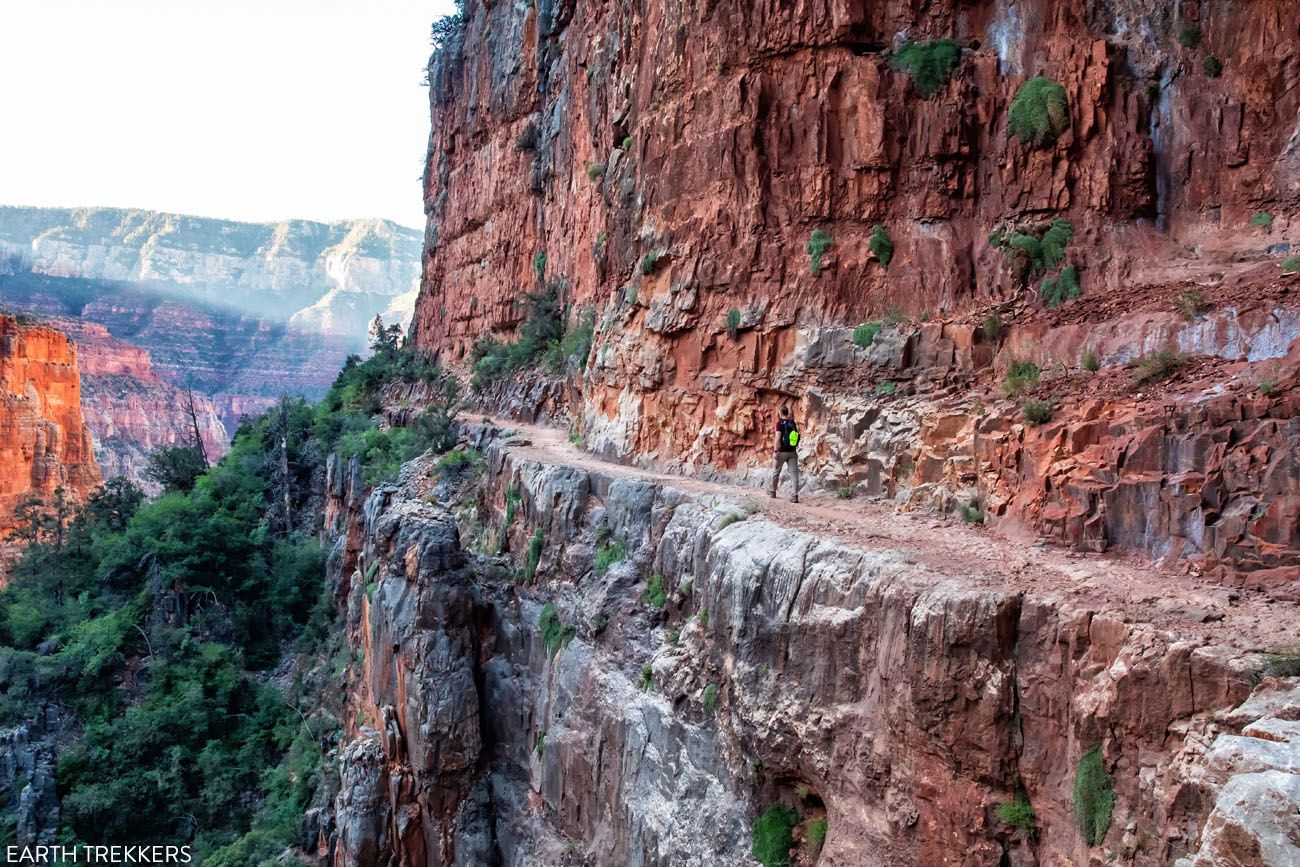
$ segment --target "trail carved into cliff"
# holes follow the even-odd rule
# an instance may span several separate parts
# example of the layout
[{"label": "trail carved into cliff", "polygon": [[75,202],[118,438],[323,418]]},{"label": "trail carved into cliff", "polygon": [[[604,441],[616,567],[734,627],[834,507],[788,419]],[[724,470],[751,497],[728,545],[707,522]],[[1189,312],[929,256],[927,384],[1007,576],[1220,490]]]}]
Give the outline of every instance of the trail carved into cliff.
[{"label": "trail carved into cliff", "polygon": [[1007,537],[987,528],[968,525],[931,514],[899,512],[884,504],[804,493],[799,504],[790,503],[788,486],[774,500],[758,489],[612,463],[579,450],[559,429],[493,418],[493,424],[518,433],[505,441],[505,448],[521,457],[547,464],[569,466],[605,474],[667,483],[682,490],[735,500],[774,523],[866,548],[895,550],[939,572],[962,577],[971,587],[1012,587],[1041,595],[1069,597],[1076,603],[1115,610],[1162,627],[1199,629],[1206,639],[1254,650],[1278,647],[1294,637],[1286,625],[1300,615],[1300,605],[1271,598],[1268,594],[1221,587],[1210,581],[1111,555],[1074,552]]}]

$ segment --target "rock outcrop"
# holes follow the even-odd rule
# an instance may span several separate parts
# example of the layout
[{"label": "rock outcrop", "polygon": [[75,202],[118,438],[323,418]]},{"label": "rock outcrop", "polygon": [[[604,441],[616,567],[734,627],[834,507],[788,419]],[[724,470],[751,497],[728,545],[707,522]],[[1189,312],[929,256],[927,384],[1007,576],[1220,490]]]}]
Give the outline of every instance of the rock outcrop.
[{"label": "rock outcrop", "polygon": [[[335,466],[331,492],[337,527],[362,522],[331,558],[352,641],[363,657],[349,675],[348,695],[358,716],[341,756],[341,788],[317,851],[333,867],[443,864],[750,865],[751,824],[772,803],[795,809],[799,864],[848,865],[1160,864],[1289,863],[1300,800],[1295,680],[1259,677],[1261,650],[1277,641],[1296,603],[1237,599],[1215,614],[1146,604],[1133,589],[1172,578],[1106,561],[996,543],[981,531],[954,526],[905,544],[845,542],[773,522],[739,500],[672,486],[646,474],[549,463],[518,438],[488,442],[485,477],[458,483],[423,458],[358,505],[355,488]],[[1097,762],[1107,796],[1079,813],[1077,786],[1084,762]],[[806,844],[809,823],[825,819],[828,831],[819,851]],[[1028,824],[1010,822],[998,805],[1028,804]],[[477,491],[478,503],[456,508],[465,491]]]},{"label": "rock outcrop", "polygon": [[[621,460],[744,479],[766,474],[775,407],[790,400],[803,421],[813,486],[847,486],[915,508],[987,501],[987,519],[1088,550],[1115,548],[1188,561],[1238,584],[1289,585],[1299,567],[1295,470],[1298,278],[1281,267],[1297,250],[1300,6],[1280,0],[1181,3],[1018,0],[921,4],[893,1],[873,4],[654,3],[467,4],[464,30],[451,36],[430,62],[432,135],[425,180],[428,249],[413,328],[420,347],[451,365],[464,365],[483,334],[509,338],[525,314],[519,290],[554,283],[573,317],[595,310],[597,342],[566,407],[590,449]],[[1040,75],[1059,83],[1066,105],[1047,135],[1030,142],[1011,132],[1010,109],[1025,82]],[[952,38],[950,71],[909,73],[904,44]],[[1136,383],[1130,365],[1168,351],[1191,359],[1173,379]],[[1008,400],[999,385],[1012,362],[1033,359],[1043,374],[1037,390]],[[1053,407],[1050,426],[1025,425],[1019,406],[1025,395]],[[1040,241],[1055,219],[1068,223],[1067,241],[1045,258]],[[870,321],[881,329],[857,346],[854,327]],[[1058,280],[1063,306],[1046,306]]]},{"label": "rock outcrop", "polygon": [[95,461],[90,433],[83,421],[76,346],[66,334],[47,327],[25,323],[12,316],[0,315],[0,539],[4,539],[15,528],[14,511],[25,501],[34,497],[50,504],[60,488],[70,503],[78,501],[99,485],[101,475]]},{"label": "rock outcrop", "polygon": [[[228,450],[230,437],[212,398],[175,387],[155,373],[149,353],[141,347],[112,337],[102,325],[76,320],[57,320],[57,325],[76,339],[82,384],[82,412],[93,439],[97,462],[105,478],[123,476],[148,489],[153,489],[144,474],[151,452],[166,446],[192,443],[195,419],[207,458],[213,462]],[[190,415],[190,402],[193,401],[194,419]]]}]

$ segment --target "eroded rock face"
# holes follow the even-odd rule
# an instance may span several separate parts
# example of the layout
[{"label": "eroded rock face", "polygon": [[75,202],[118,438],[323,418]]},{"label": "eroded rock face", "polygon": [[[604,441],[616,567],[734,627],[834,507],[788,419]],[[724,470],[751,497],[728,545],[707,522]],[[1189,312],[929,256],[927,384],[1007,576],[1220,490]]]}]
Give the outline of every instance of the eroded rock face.
[{"label": "eroded rock face", "polygon": [[[460,363],[483,334],[509,335],[523,316],[518,290],[557,280],[572,311],[595,307],[598,337],[570,410],[589,449],[620,460],[744,478],[766,474],[773,418],[780,402],[793,401],[814,459],[813,484],[889,488],[909,506],[946,508],[973,495],[997,504],[990,516],[1083,548],[1124,547],[1150,556],[1187,558],[1229,575],[1300,567],[1293,531],[1296,500],[1285,457],[1299,447],[1292,424],[1297,328],[1296,283],[1277,267],[1294,252],[1299,101],[1295,40],[1300,8],[1277,0],[1245,6],[1226,0],[1179,7],[1143,0],[1110,3],[986,0],[974,3],[833,4],[821,11],[775,3],[469,5],[464,37],[432,60],[432,135],[425,190],[429,248],[415,321],[418,344],[448,363]],[[1075,374],[1071,397],[1088,388],[1081,358],[1095,351],[1105,371],[1164,349],[1241,365],[1234,373],[1205,369],[1197,393],[1166,395],[1162,384],[1115,389],[1106,402],[1059,399],[1053,429],[1026,431],[998,385],[1011,360],[1049,357]],[[1020,282],[1011,258],[988,240],[998,230],[1038,231],[1055,215],[1073,224],[1066,260],[1079,268],[1083,299],[1051,312],[1037,296],[1043,273]],[[1008,132],[1008,109],[1021,84],[1040,73],[1061,83],[1069,100],[1069,127],[1050,145],[1035,149]],[[935,99],[924,99],[892,56],[906,39],[955,38],[962,59]],[[850,342],[856,324],[902,318],[864,349]],[[815,274],[806,247],[815,228],[832,239]],[[868,239],[879,224],[894,244],[887,267]],[[1159,465],[1139,478],[1121,464],[1130,450]],[[1282,396],[1261,402],[1240,393],[1268,380]],[[979,332],[986,311],[1001,315],[1001,334],[989,341]],[[1189,323],[1172,310],[1193,295],[1205,306]],[[903,405],[876,390],[883,384],[926,399]],[[1203,34],[1196,48],[1180,46],[1180,31],[1194,24]],[[1223,62],[1219,78],[1204,73],[1207,57]],[[1263,452],[1236,445],[1260,438]],[[1234,382],[1233,399],[1214,392]],[[1159,513],[1149,529],[1138,516]]]},{"label": "eroded rock face", "polygon": [[[338,865],[501,864],[750,865],[750,824],[769,804],[783,802],[829,825],[820,865],[1104,864],[1113,852],[1129,865],[1228,863],[1253,849],[1286,854],[1284,829],[1300,802],[1291,789],[1300,751],[1291,738],[1296,701],[1288,681],[1267,680],[1252,692],[1260,658],[1251,652],[1250,618],[1209,631],[1192,615],[1155,619],[1155,612],[1082,597],[1078,587],[1104,587],[1105,566],[1060,561],[1044,590],[1025,591],[990,563],[975,569],[899,548],[853,545],[746,515],[745,506],[642,478],[536,461],[496,445],[491,445],[478,508],[461,509],[454,525],[428,458],[408,466],[400,482],[372,493],[364,506],[364,547],[353,570],[340,576],[354,642],[365,652],[350,688],[365,719],[345,753],[338,806]],[[1071,795],[1081,755],[1097,745],[1116,800],[1103,840],[1090,847],[1079,830]],[[1020,794],[1032,804],[1037,832],[1031,837],[1002,822],[995,809]],[[599,570],[594,554],[617,543],[626,556]],[[652,575],[665,592],[663,608],[645,601]],[[481,551],[509,550],[509,559],[463,551],[471,542]],[[1254,813],[1243,804],[1257,794],[1272,806]],[[507,490],[519,497],[505,526]]]},{"label": "eroded rock face", "polygon": [[77,340],[78,364],[82,377],[82,411],[94,442],[97,461],[105,478],[123,476],[153,492],[154,485],[144,477],[150,454],[162,447],[193,443],[194,420],[189,416],[189,404],[192,399],[200,437],[209,461],[217,460],[228,450],[230,436],[210,397],[175,387],[155,373],[149,353],[140,347],[112,337],[102,325],[62,319],[57,322]]},{"label": "eroded rock face", "polygon": [[74,503],[98,486],[101,477],[93,452],[91,435],[83,420],[76,347],[66,334],[46,327],[23,324],[13,317],[0,314],[0,540],[14,528],[13,515],[15,507],[33,496],[49,502],[60,487]]},{"label": "eroded rock face", "polygon": [[139,210],[107,208],[61,209],[2,207],[0,211],[0,253],[18,254],[35,273],[55,277],[167,287],[169,294],[222,305],[257,318],[296,322],[302,330],[346,337],[355,343],[364,340],[370,318],[404,302],[419,274],[419,233],[384,220],[359,220],[325,224],[291,219],[273,224],[256,224]]}]

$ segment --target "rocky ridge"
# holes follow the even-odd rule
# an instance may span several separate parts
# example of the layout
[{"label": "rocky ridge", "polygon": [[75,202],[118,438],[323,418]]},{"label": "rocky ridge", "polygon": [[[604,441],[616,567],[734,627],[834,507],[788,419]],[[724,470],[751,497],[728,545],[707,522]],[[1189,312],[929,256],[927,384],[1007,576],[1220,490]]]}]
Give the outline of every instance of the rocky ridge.
[{"label": "rocky ridge", "polygon": [[[1294,680],[1258,676],[1261,655],[1279,636],[1269,602],[1238,596],[1214,616],[1141,604],[1124,587],[1172,578],[1149,570],[1117,583],[1115,561],[1007,546],[981,530],[951,525],[941,536],[956,555],[926,548],[927,533],[866,543],[788,526],[721,487],[607,467],[483,429],[474,434],[488,456],[482,478],[454,479],[426,458],[405,467],[401,479],[364,497],[356,467],[330,466],[330,524],[341,535],[332,563],[353,646],[364,655],[351,670],[347,696],[360,715],[341,754],[341,788],[331,808],[310,821],[314,857],[338,867],[432,864],[751,864],[749,824],[770,803],[785,803],[799,812],[798,841],[812,819],[826,818],[829,830],[819,854],[801,845],[800,864],[1155,864],[1286,863],[1300,854],[1293,839],[1300,702]],[[1095,746],[1114,792],[1113,809],[1095,846],[1084,837],[1071,799],[1083,758]],[[997,804],[1031,803],[1034,834],[1003,821]],[[1028,591],[1007,576],[1007,567],[1037,571],[1042,581]]]}]

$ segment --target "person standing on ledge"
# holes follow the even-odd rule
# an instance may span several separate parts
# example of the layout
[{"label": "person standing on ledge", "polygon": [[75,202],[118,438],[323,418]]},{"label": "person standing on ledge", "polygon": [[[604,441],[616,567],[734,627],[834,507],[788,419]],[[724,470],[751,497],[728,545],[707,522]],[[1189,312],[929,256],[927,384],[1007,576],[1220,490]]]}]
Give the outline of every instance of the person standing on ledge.
[{"label": "person standing on ledge", "polygon": [[793,421],[789,404],[783,404],[780,409],[780,416],[776,426],[777,440],[774,469],[768,496],[775,498],[783,466],[789,465],[793,483],[793,491],[792,502],[799,503],[799,469],[796,449],[799,441],[798,425]]}]

